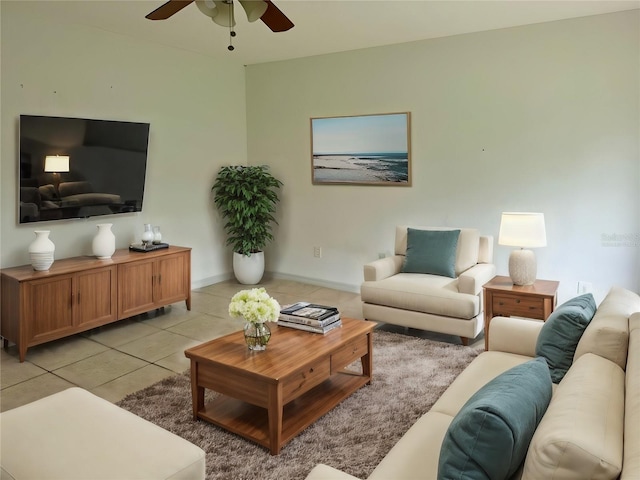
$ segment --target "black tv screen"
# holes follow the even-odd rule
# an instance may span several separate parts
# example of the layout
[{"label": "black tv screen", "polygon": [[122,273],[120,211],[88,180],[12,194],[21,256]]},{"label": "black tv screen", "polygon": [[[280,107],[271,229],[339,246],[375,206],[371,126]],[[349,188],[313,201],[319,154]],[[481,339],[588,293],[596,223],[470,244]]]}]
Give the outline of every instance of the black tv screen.
[{"label": "black tv screen", "polygon": [[138,212],[142,210],[147,158],[149,123],[24,115],[20,115],[19,129],[19,223],[24,223]]}]

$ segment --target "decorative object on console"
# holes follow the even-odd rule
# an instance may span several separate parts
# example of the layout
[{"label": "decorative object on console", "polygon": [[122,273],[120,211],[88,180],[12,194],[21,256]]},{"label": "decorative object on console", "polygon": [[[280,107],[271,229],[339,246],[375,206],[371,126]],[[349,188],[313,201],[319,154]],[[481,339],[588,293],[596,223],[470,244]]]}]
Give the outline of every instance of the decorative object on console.
[{"label": "decorative object on console", "polygon": [[238,282],[245,284],[257,284],[264,274],[264,261],[263,250],[266,244],[273,239],[271,222],[278,224],[273,216],[279,199],[276,190],[283,184],[269,172],[266,165],[260,166],[222,166],[212,187],[215,205],[226,221],[224,227],[228,236],[226,244],[233,247],[234,257],[233,261],[234,273]]},{"label": "decorative object on console", "polygon": [[94,237],[92,243],[92,253],[99,259],[110,259],[115,251],[115,236],[111,230],[112,225],[111,223],[97,224],[98,233]]},{"label": "decorative object on console", "polygon": [[144,245],[150,244],[152,243],[154,239],[154,235],[151,224],[144,224],[144,231],[141,238],[143,246]]},{"label": "decorative object on console", "polygon": [[268,294],[264,288],[254,288],[249,290],[243,290],[238,292],[233,296],[229,305],[229,314],[235,318],[243,318],[246,322],[244,329],[244,334],[247,345],[250,350],[265,350],[268,342],[271,336],[271,332],[268,326],[265,322],[277,322],[280,311],[280,306],[278,302]]},{"label": "decorative object on console", "polygon": [[529,248],[543,247],[547,245],[544,213],[514,212],[502,212],[498,244],[500,245],[520,247],[520,250],[512,250],[509,259],[509,275],[515,285],[532,285],[536,279],[537,269],[535,255]]},{"label": "decorative object on console", "polygon": [[154,226],[153,229],[154,238],[153,239],[153,244],[156,245],[161,243],[162,239],[162,235],[159,226]]},{"label": "decorative object on console", "polygon": [[29,246],[28,250],[33,268],[37,271],[48,271],[54,261],[55,244],[49,239],[50,230],[36,230],[34,231],[36,238]]}]

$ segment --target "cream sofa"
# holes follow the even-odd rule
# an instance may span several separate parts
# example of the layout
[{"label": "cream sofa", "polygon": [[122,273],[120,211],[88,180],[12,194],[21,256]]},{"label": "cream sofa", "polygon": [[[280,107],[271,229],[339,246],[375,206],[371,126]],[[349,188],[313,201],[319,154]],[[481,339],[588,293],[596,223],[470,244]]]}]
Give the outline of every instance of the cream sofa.
[{"label": "cream sofa", "polygon": [[[531,440],[524,463],[516,477],[529,480],[552,479],[607,479],[640,480],[640,312],[640,295],[614,286],[599,306],[579,341],[570,368],[558,385],[553,384],[553,395],[546,411]],[[450,386],[432,408],[415,423],[389,452],[368,478],[374,480],[437,479],[440,450],[448,428],[455,416],[469,398],[485,384],[507,370],[534,358],[537,338],[543,323],[535,320],[497,317],[492,320],[489,350],[479,355]],[[356,478],[321,463],[311,471],[306,480],[347,480]]]},{"label": "cream sofa", "polygon": [[477,229],[461,228],[455,256],[455,277],[450,277],[425,273],[402,273],[407,251],[408,229],[439,231],[455,230],[447,227],[417,227],[397,226],[395,234],[395,255],[374,261],[364,266],[364,281],[361,286],[361,297],[363,304],[363,315],[365,319],[413,328],[460,336],[463,344],[467,345],[469,339],[474,339],[484,328],[482,286],[494,277],[496,270],[493,261],[493,237],[480,235]]}]

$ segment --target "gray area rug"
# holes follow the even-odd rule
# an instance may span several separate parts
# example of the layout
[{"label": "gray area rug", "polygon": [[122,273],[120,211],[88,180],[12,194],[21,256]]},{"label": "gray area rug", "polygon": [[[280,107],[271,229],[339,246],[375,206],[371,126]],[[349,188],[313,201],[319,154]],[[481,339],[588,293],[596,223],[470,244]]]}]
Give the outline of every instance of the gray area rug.
[{"label": "gray area rug", "polygon": [[203,421],[193,421],[192,413],[189,375],[176,375],[124,398],[118,405],[200,446],[206,453],[207,479],[226,480],[273,480],[304,479],[316,463],[325,463],[362,479],[366,478],[391,448],[418,418],[427,411],[456,377],[481,351],[481,347],[472,348],[382,331],[374,331],[374,373],[372,385],[363,387],[284,446],[279,456],[271,456],[266,449]]}]

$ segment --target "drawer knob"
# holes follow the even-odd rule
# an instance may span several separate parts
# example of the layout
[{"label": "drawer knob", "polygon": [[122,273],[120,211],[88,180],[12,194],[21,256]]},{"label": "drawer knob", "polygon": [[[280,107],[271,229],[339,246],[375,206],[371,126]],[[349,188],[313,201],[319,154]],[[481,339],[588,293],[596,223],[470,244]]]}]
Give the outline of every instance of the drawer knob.
[{"label": "drawer knob", "polygon": [[520,299],[516,299],[516,303],[520,304],[518,303],[520,303]]},{"label": "drawer knob", "polygon": [[502,306],[505,304],[503,302],[499,302],[499,305]]}]

